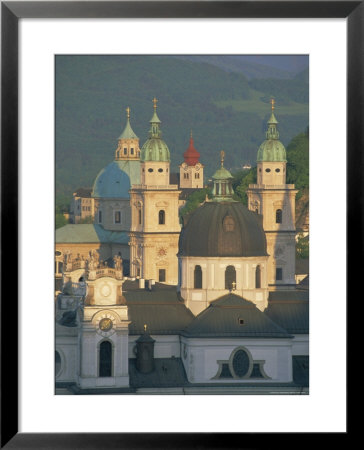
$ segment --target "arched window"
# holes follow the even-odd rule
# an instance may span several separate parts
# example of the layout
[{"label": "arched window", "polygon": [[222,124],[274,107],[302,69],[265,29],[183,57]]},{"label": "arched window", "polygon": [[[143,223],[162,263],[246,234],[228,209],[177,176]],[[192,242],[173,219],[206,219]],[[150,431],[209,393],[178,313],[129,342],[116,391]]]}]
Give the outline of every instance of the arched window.
[{"label": "arched window", "polygon": [[227,289],[231,290],[236,288],[236,271],[234,266],[229,265],[229,266],[226,267],[225,274],[225,289]]},{"label": "arched window", "polygon": [[276,212],[276,223],[282,223],[282,211],[281,209],[277,209]]},{"label": "arched window", "polygon": [[158,214],[158,223],[161,224],[165,224],[165,212],[164,210],[160,210]]},{"label": "arched window", "polygon": [[112,375],[112,344],[108,341],[104,341],[100,344],[99,351],[99,376],[102,377],[111,377]]},{"label": "arched window", "polygon": [[255,277],[255,287],[257,288],[261,288],[261,269],[259,264],[256,268]]},{"label": "arched window", "polygon": [[200,265],[196,265],[194,271],[194,288],[197,289],[202,289],[202,270]]},{"label": "arched window", "polygon": [[140,208],[138,211],[138,219],[140,225],[142,222],[142,212]]}]

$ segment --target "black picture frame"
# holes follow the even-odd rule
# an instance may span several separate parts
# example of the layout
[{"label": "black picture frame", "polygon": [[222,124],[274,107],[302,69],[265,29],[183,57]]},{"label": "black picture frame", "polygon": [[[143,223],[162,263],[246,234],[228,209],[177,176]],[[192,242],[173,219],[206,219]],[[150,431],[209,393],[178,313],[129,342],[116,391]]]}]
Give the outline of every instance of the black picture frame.
[{"label": "black picture frame", "polygon": [[[182,1],[139,1],[49,2],[45,1],[31,2],[3,1],[1,5],[1,163],[1,448],[13,449],[120,448],[213,448],[260,448],[264,441],[278,440],[277,434],[233,433],[136,433],[71,433],[65,434],[33,433],[18,433],[18,326],[14,320],[9,321],[9,317],[16,318],[18,314],[17,296],[18,276],[18,169],[18,23],[21,18],[244,18],[347,18],[347,72],[348,76],[347,95],[347,284],[347,301],[359,278],[363,264],[355,264],[350,261],[362,253],[363,217],[363,184],[362,180],[364,137],[364,91],[363,87],[364,71],[364,1]],[[288,443],[297,439],[296,434],[279,434],[279,445],[288,448]],[[300,438],[300,444],[313,438],[309,432]],[[344,437],[348,439],[350,429],[348,425],[347,431],[334,438]],[[8,297],[8,286],[12,287],[11,302]],[[147,416],[142,411],[139,420],[147,420]],[[319,436],[314,437],[317,446]],[[8,342],[11,334],[11,346]]]}]

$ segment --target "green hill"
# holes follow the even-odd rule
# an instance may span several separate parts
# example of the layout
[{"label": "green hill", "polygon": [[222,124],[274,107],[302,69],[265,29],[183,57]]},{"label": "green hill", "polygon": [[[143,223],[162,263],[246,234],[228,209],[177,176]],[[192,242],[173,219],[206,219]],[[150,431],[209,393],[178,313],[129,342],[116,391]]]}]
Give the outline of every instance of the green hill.
[{"label": "green hill", "polygon": [[183,153],[188,145],[189,135],[192,128],[196,147],[200,153],[207,178],[213,174],[219,163],[219,150],[224,149],[226,153],[225,167],[235,171],[248,161],[254,165],[257,149],[265,136],[266,122],[270,113],[269,98],[273,95],[276,99],[276,113],[282,142],[287,145],[291,139],[308,126],[308,77],[298,76],[286,80],[269,78],[249,79],[241,73],[227,71],[210,64],[164,56],[56,56],[56,192],[57,204],[70,197],[75,189],[82,186],[91,186],[98,172],[113,159],[118,137],[125,125],[125,108],[130,105],[132,127],[140,139],[140,146],[147,139],[149,124],[153,109],[151,100],[155,95],[158,99],[158,114],[162,122],[163,137],[171,150],[171,170],[176,171],[183,158]]}]

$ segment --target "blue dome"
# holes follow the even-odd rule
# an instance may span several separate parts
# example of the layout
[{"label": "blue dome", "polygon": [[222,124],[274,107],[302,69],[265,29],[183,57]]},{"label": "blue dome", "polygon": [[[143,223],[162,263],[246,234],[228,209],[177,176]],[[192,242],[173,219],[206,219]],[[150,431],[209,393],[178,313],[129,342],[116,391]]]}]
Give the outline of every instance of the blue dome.
[{"label": "blue dome", "polygon": [[96,178],[93,186],[92,197],[99,198],[130,198],[129,190],[133,184],[140,184],[140,161],[118,160],[120,161],[114,161],[100,171]]}]

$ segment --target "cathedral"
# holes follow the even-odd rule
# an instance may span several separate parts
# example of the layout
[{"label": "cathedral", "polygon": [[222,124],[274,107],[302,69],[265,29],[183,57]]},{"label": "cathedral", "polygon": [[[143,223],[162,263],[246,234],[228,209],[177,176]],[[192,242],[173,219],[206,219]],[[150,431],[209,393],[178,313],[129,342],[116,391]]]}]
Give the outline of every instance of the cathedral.
[{"label": "cathedral", "polygon": [[203,188],[203,167],[192,136],[176,178],[170,172],[170,151],[162,136],[162,128],[154,98],[148,138],[141,148],[130,123],[130,111],[128,107],[126,126],[119,138],[114,160],[97,175],[90,196],[93,223],[73,223],[56,230],[55,262],[56,282],[55,311],[56,334],[55,349],[55,378],[57,394],[133,394],[307,394],[309,358],[309,306],[307,285],[296,283],[295,258],[295,185],[286,184],[286,150],[280,140],[273,102],[265,139],[257,151],[257,180],[248,187],[248,207],[235,200],[231,173],[224,167],[225,153],[220,151],[221,161],[213,176],[212,198],[208,198],[181,222],[178,216],[184,193]]}]

